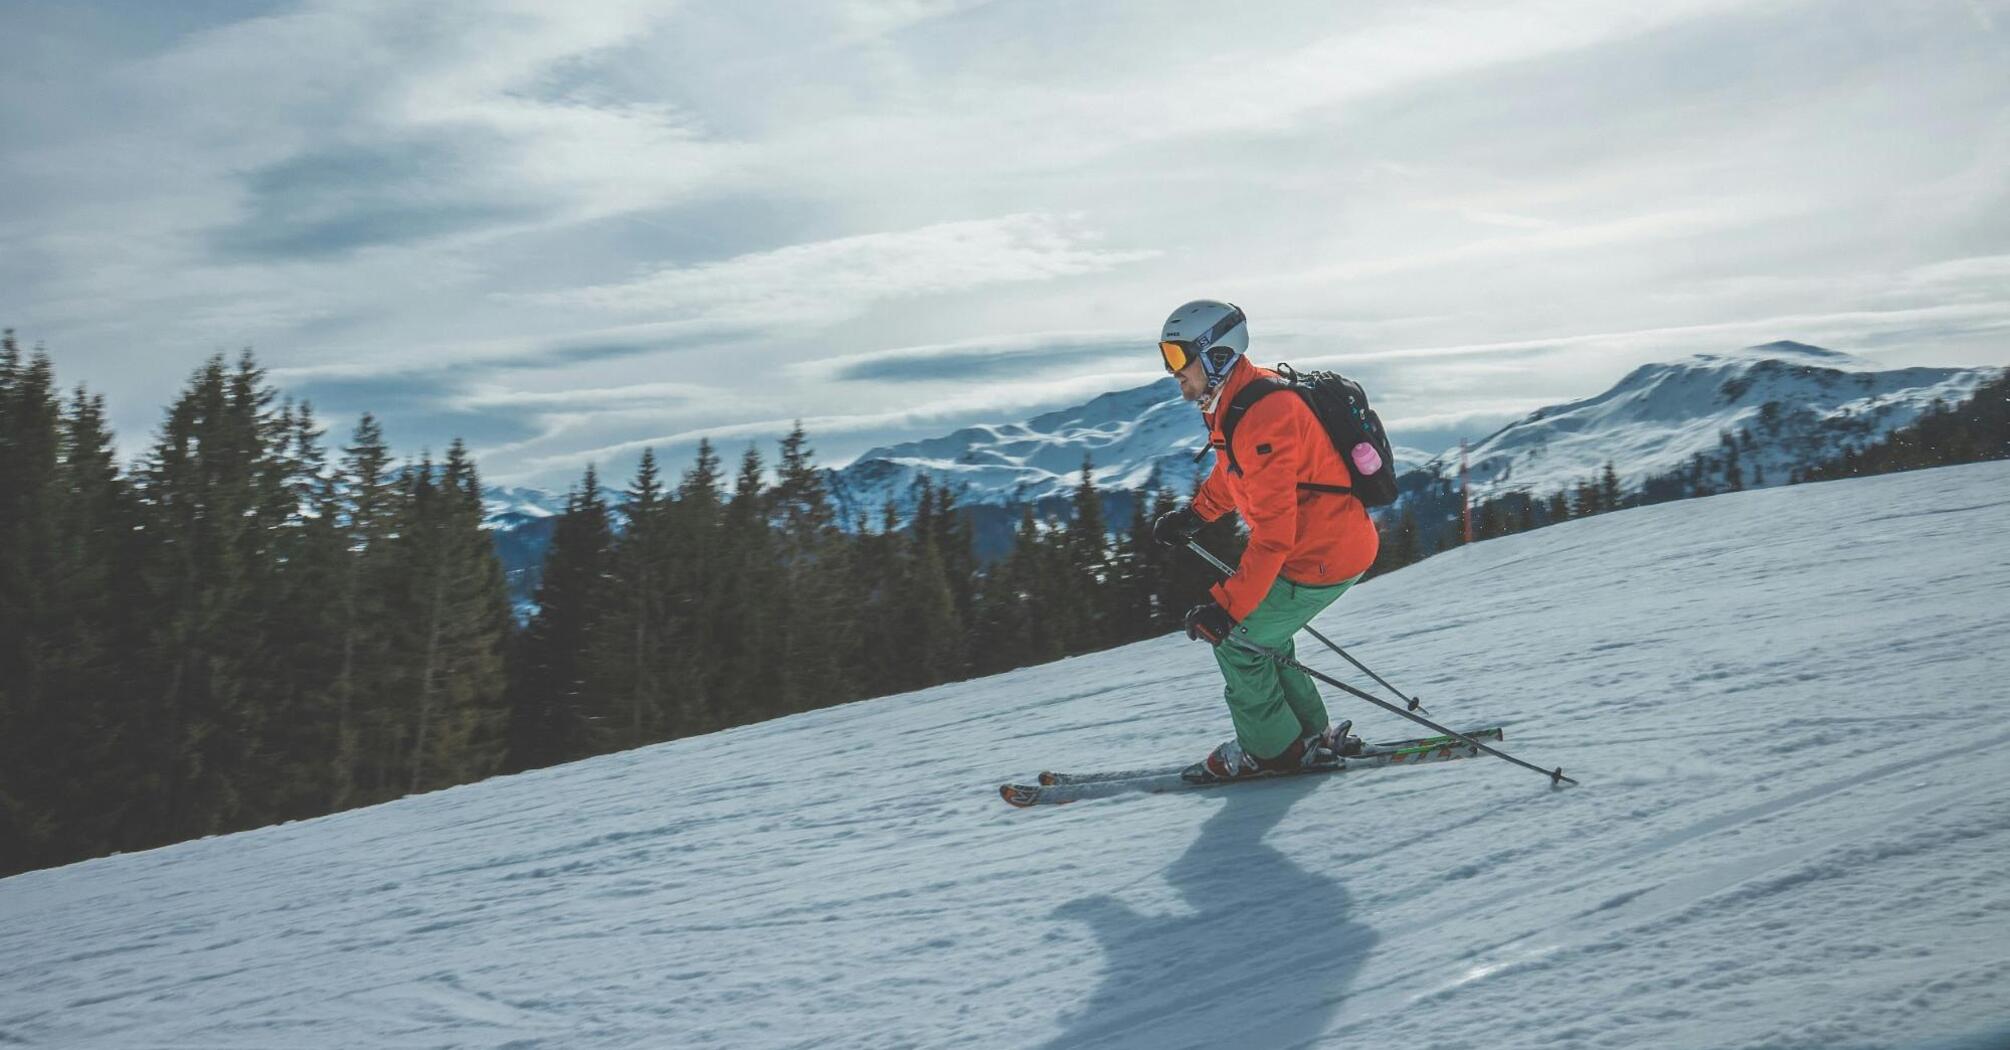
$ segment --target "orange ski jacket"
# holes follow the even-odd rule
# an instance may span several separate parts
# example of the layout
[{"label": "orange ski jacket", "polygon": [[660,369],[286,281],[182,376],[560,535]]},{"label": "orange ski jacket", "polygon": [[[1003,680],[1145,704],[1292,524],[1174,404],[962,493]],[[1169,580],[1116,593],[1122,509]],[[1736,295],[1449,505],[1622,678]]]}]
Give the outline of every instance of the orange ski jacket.
[{"label": "orange ski jacket", "polygon": [[1209,591],[1218,603],[1239,622],[1258,606],[1280,575],[1299,584],[1328,585],[1358,577],[1372,565],[1380,548],[1375,524],[1360,501],[1348,494],[1299,489],[1298,484],[1351,485],[1350,473],[1314,413],[1301,397],[1283,390],[1263,397],[1249,407],[1235,428],[1235,452],[1241,473],[1231,473],[1220,423],[1225,409],[1248,382],[1277,373],[1242,359],[1230,373],[1204,417],[1216,455],[1212,471],[1196,492],[1191,506],[1202,519],[1213,522],[1231,509],[1240,513],[1250,532],[1250,541],[1235,573]]}]

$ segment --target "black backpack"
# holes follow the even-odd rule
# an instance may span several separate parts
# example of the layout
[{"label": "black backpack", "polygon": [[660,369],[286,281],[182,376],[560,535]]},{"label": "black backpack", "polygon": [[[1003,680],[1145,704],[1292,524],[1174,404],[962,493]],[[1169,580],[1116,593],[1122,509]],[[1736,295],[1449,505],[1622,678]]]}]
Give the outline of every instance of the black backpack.
[{"label": "black backpack", "polygon": [[1385,429],[1369,403],[1365,390],[1357,383],[1331,371],[1298,372],[1282,362],[1276,368],[1280,378],[1261,377],[1248,383],[1224,410],[1221,426],[1230,473],[1242,474],[1234,452],[1233,431],[1250,406],[1273,391],[1290,390],[1300,396],[1313,411],[1351,475],[1351,486],[1298,483],[1300,489],[1352,494],[1367,507],[1384,507],[1396,501],[1397,489],[1393,456]]}]

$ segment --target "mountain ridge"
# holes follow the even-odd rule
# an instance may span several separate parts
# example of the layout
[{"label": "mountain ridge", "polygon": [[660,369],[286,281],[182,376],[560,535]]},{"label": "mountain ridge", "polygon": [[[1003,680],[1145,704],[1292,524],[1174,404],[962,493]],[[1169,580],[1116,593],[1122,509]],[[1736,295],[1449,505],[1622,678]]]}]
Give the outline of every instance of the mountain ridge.
[{"label": "mountain ridge", "polygon": [[[1513,487],[1541,496],[1565,489],[1613,460],[1624,487],[1634,487],[1716,445],[1722,433],[1759,426],[1783,442],[1779,453],[1757,461],[1784,482],[1790,470],[1839,455],[1845,446],[1866,444],[1916,419],[1934,400],[1959,401],[1998,370],[1960,367],[1879,370],[1876,362],[1846,353],[1786,339],[1638,366],[1603,392],[1575,401],[1543,406],[1468,446],[1473,491],[1482,497]],[[903,521],[912,510],[911,488],[921,476],[957,487],[962,503],[1005,506],[1066,496],[1076,487],[1085,455],[1098,489],[1139,491],[1156,480],[1180,494],[1190,490],[1201,467],[1192,458],[1206,438],[1199,420],[1165,380],[1015,423],[967,427],[946,436],[878,447],[826,475],[843,518],[876,521],[889,501]],[[1400,431],[1394,433],[1399,475],[1419,470],[1446,480],[1458,476],[1458,448],[1431,453],[1402,448]]]}]

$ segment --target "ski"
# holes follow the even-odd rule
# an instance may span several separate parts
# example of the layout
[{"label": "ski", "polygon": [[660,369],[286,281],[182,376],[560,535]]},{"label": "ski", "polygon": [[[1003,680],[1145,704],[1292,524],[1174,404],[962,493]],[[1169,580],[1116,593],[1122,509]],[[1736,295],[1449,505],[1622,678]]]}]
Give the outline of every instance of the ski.
[{"label": "ski", "polygon": [[[1255,774],[1226,781],[1194,782],[1182,778],[1181,771],[1188,767],[1140,771],[1122,779],[1077,780],[1053,784],[1001,784],[1000,795],[1009,804],[1022,808],[1046,804],[1058,804],[1130,793],[1163,793],[1211,789],[1239,783],[1319,775],[1395,765],[1413,765],[1474,757],[1482,752],[1449,736],[1368,747],[1362,754],[1345,757],[1332,765],[1291,772]],[[1503,739],[1500,728],[1466,734],[1475,738]]]},{"label": "ski", "polygon": [[[1181,773],[1189,764],[1185,764],[1142,769],[1084,773],[1042,771],[1037,780],[1041,786],[1050,786],[1095,783],[1153,777]],[[1457,742],[1457,737],[1441,735],[1380,743],[1366,746],[1364,756],[1394,750],[1424,747]],[[1470,731],[1465,735],[1478,739],[1504,740],[1504,732],[1500,727]]]}]

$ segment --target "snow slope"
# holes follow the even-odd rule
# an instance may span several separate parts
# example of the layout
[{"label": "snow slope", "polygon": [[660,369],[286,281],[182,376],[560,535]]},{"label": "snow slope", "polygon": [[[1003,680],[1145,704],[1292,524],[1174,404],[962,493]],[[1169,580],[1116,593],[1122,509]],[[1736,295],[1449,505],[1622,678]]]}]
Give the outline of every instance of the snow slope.
[{"label": "snow slope", "polygon": [[[283,826],[0,880],[0,1044],[39,1047],[1338,1047],[1969,1048],[2010,1046],[2010,661],[2010,462],[1718,496],[1595,517],[1456,550],[1360,586],[1320,626],[1452,723],[1505,723],[1509,750],[1583,778],[1573,790],[1491,759],[1018,811],[999,802],[994,784],[1038,771],[1196,758],[1227,732],[1209,652],[1178,637]],[[1409,736],[1407,722],[1331,697],[1373,737]]]}]

